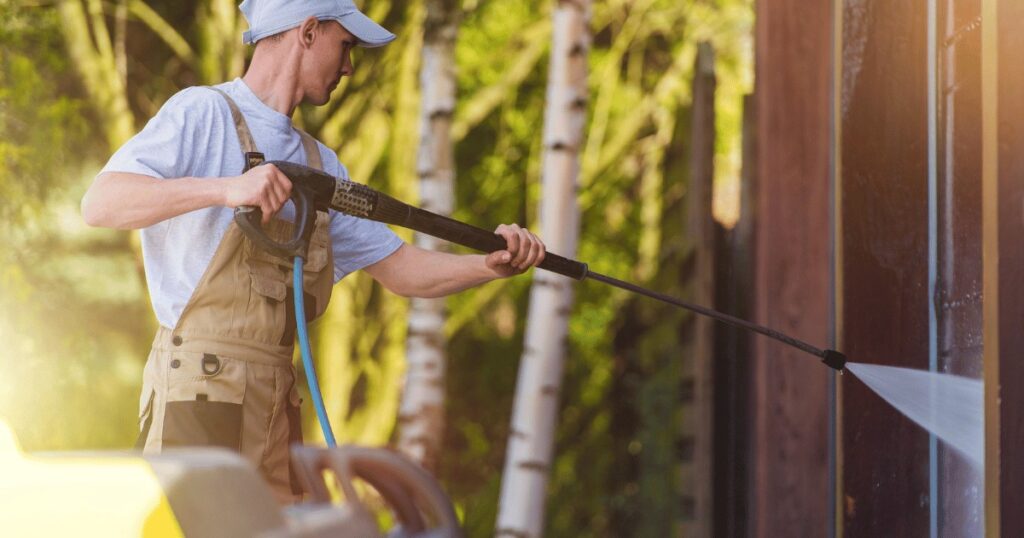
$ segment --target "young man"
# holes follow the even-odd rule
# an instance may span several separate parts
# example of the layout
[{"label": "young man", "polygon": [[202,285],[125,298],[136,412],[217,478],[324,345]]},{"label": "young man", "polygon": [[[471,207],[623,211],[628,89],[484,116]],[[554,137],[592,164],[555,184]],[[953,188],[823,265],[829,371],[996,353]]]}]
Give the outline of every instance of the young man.
[{"label": "young man", "polygon": [[[114,154],[82,199],[83,216],[88,225],[141,230],[148,290],[160,325],[145,368],[139,414],[139,445],[149,454],[171,446],[219,445],[237,450],[258,467],[283,503],[295,500],[300,491],[289,471],[288,444],[301,440],[298,397],[292,360],[295,327],[290,262],[254,247],[233,222],[233,208],[245,205],[261,207],[266,233],[279,240],[290,236],[294,211],[286,202],[292,185],[274,165],[258,165],[263,160],[285,160],[320,168],[335,176],[348,177],[335,152],[292,126],[291,115],[300,102],[325,105],[341,77],[352,74],[351,48],[383,46],[396,37],[366,17],[348,0],[246,0],[240,7],[251,26],[242,39],[257,46],[245,77],[216,86],[188,88],[173,96],[143,130]],[[502,225],[495,231],[507,240],[509,249],[487,255],[460,256],[423,250],[404,243],[384,225],[332,212],[318,216],[304,272],[305,306],[310,320],[325,311],[334,282],[361,268],[392,292],[411,297],[441,297],[495,279],[519,274],[542,261],[546,250],[538,237],[516,225]]]}]

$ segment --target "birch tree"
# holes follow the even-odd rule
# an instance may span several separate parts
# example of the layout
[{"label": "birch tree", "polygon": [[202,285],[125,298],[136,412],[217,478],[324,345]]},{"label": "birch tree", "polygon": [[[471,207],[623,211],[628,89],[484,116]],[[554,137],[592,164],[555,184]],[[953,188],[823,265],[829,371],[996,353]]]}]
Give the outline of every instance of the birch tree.
[{"label": "birch tree", "polygon": [[[454,48],[457,34],[459,5],[455,0],[427,0],[420,74],[421,90],[419,145],[417,162],[420,202],[425,209],[447,216],[451,215],[454,203],[454,158],[451,131],[456,86]],[[444,328],[446,315],[444,298],[416,299],[411,300],[408,325],[406,374],[399,415],[398,449],[428,469],[434,469],[443,436],[446,357]],[[446,250],[446,243],[428,235],[416,233],[415,244],[425,250]]]},{"label": "birch tree", "polygon": [[[505,463],[496,530],[497,536],[538,537],[543,532],[546,489],[552,458],[562,372],[567,344],[568,319],[573,299],[571,280],[547,272],[534,271],[524,348],[518,376],[513,414]],[[544,147],[540,212],[541,235],[550,250],[569,257],[575,256],[579,230],[579,211],[576,198],[580,151],[586,119],[587,87],[587,59],[590,42],[588,26],[590,11],[589,0],[559,0],[553,12],[552,48],[546,97],[546,110],[543,133]]]}]

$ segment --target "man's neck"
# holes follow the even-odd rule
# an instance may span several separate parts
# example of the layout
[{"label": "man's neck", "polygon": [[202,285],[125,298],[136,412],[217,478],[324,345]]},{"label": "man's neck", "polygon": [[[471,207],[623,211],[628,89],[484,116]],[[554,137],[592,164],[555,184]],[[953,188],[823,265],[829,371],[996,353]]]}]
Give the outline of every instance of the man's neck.
[{"label": "man's neck", "polygon": [[252,92],[267,106],[285,115],[290,117],[302,99],[298,84],[297,61],[288,58],[276,57],[285,55],[270,55],[257,48],[249,68],[242,79]]}]

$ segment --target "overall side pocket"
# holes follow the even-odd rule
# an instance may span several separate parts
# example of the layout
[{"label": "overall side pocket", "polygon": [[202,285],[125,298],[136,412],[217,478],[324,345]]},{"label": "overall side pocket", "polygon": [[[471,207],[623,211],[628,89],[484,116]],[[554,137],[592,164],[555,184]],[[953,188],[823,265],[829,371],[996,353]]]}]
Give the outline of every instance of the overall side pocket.
[{"label": "overall side pocket", "polygon": [[219,446],[239,451],[241,442],[243,401],[245,392],[246,372],[246,362],[210,354],[187,352],[174,352],[168,366],[168,395],[163,424],[163,446]]}]

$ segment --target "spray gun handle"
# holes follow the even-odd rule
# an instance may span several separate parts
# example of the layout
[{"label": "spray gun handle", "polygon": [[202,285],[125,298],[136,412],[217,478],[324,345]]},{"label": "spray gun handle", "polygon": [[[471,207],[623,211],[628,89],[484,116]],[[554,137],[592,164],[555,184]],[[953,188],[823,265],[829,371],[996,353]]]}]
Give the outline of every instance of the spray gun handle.
[{"label": "spray gun handle", "polygon": [[[508,248],[504,238],[490,231],[412,206],[366,186],[343,178],[336,178],[321,171],[299,164],[282,161],[270,161],[293,182],[293,191],[307,188],[309,200],[305,203],[324,210],[328,205],[337,211],[353,216],[404,227],[480,251],[490,253]],[[587,264],[548,252],[539,267],[578,280],[583,280],[588,274]],[[242,227],[249,237],[271,252],[278,252],[283,245],[278,245],[263,239],[258,226],[259,219],[248,216],[248,222]]]},{"label": "spray gun handle", "polygon": [[290,196],[295,208],[295,229],[293,237],[285,243],[278,243],[267,236],[262,227],[262,210],[256,206],[241,206],[236,208],[234,214],[235,221],[244,234],[258,247],[276,256],[288,259],[299,257],[305,260],[308,250],[309,242],[315,223],[315,216],[316,210],[310,191],[301,185],[293,185]]}]

